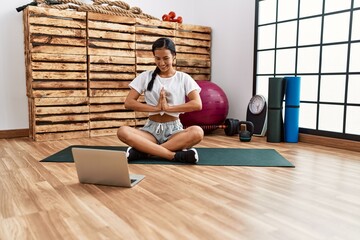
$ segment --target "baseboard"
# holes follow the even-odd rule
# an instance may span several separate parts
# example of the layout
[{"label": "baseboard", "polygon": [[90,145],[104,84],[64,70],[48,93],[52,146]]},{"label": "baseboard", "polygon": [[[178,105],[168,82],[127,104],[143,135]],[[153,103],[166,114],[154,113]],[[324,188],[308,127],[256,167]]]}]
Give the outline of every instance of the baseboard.
[{"label": "baseboard", "polygon": [[29,129],[17,129],[13,130],[0,130],[0,139],[9,138],[14,138],[25,137],[29,137]]},{"label": "baseboard", "polygon": [[299,141],[301,142],[330,147],[348,150],[360,152],[360,142],[358,141],[354,141],[341,139],[326,137],[301,133],[299,135]]},{"label": "baseboard", "polygon": [[[307,134],[300,133],[299,136],[299,141],[301,142],[330,147],[348,150],[360,152],[360,142],[341,139],[332,138],[326,137]],[[0,130],[0,139],[9,138],[29,137],[29,129],[17,129],[13,130]]]}]

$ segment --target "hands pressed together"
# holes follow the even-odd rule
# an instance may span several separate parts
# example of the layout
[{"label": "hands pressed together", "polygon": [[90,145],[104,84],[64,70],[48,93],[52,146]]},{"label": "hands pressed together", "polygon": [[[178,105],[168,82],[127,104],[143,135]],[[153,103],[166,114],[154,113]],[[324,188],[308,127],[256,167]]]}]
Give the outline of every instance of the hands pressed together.
[{"label": "hands pressed together", "polygon": [[157,107],[160,109],[158,110],[165,111],[169,109],[169,107],[166,97],[166,92],[164,88],[162,88],[160,92],[160,95]]}]

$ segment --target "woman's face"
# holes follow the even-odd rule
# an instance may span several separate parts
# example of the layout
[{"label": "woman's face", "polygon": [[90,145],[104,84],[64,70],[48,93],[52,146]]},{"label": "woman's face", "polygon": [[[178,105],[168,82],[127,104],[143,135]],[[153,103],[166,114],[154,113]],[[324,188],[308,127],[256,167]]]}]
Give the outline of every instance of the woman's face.
[{"label": "woman's face", "polygon": [[154,51],[155,63],[162,73],[168,73],[172,71],[173,69],[173,65],[174,57],[171,52],[170,50],[163,48],[161,49],[157,49]]}]

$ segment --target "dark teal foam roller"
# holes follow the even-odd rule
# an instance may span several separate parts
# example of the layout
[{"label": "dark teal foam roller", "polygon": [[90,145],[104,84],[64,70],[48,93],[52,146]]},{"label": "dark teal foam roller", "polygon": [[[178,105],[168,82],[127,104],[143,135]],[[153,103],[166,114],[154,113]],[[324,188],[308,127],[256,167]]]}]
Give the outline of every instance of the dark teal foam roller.
[{"label": "dark teal foam roller", "polygon": [[286,82],[285,99],[285,108],[284,131],[284,142],[290,142],[294,143],[298,142],[299,124],[300,99],[300,87],[301,77],[285,77]]},{"label": "dark teal foam roller", "polygon": [[268,105],[269,109],[274,108],[282,108],[285,91],[285,83],[286,83],[284,78],[269,78],[269,82],[268,101]]},{"label": "dark teal foam roller", "polygon": [[268,112],[267,134],[267,142],[278,143],[283,141],[283,121],[282,110],[274,109],[269,109]]},{"label": "dark teal foam roller", "polygon": [[275,142],[275,143],[283,141],[283,137],[284,133],[283,128],[283,113],[282,115],[283,107],[283,102],[285,90],[285,82],[284,78],[269,78],[268,104],[267,135],[267,141],[270,142]]}]

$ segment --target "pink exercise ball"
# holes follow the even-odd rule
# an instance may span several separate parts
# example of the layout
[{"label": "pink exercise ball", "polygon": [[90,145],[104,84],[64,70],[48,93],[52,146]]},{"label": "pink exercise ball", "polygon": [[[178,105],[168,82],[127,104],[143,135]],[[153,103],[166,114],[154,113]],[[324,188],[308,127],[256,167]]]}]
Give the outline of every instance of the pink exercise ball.
[{"label": "pink exercise ball", "polygon": [[[219,125],[223,124],[228,114],[229,106],[227,97],[225,93],[219,86],[212,82],[204,80],[200,80],[195,82],[197,82],[201,88],[200,96],[202,101],[202,110],[198,111],[191,112],[185,113],[180,115],[180,119],[185,128],[192,125],[198,125],[202,126],[211,125]],[[217,128],[204,131],[207,133]]]}]

